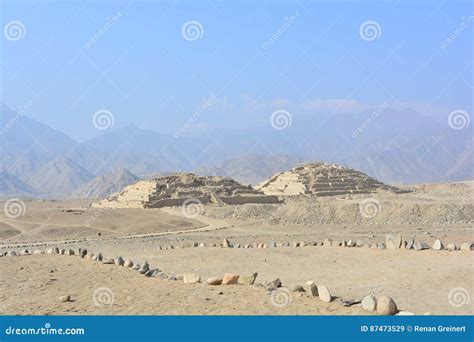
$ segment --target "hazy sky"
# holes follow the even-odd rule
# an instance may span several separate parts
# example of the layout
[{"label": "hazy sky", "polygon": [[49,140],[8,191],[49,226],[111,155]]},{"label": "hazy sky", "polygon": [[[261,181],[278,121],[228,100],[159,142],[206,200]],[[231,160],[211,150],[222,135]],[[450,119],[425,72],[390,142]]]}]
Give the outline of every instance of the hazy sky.
[{"label": "hazy sky", "polygon": [[[411,107],[425,114],[441,117],[456,109],[463,109],[472,114],[473,11],[471,1],[333,1],[321,2],[289,1],[269,2],[247,1],[33,1],[5,0],[1,6],[1,101],[13,108],[30,104],[27,114],[80,140],[99,134],[92,124],[93,113],[104,109],[113,113],[115,129],[134,122],[139,127],[172,133],[192,118],[194,130],[218,127],[246,127],[266,124],[273,111],[281,109],[290,111],[294,120],[300,115],[317,115],[324,112],[349,113],[387,102],[396,107]],[[20,38],[10,30],[19,21]]]}]

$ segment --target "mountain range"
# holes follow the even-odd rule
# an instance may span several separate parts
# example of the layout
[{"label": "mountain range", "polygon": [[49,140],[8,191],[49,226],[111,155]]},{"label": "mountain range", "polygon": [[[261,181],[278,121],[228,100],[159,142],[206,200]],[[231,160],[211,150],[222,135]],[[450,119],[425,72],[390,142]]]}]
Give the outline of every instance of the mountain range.
[{"label": "mountain range", "polygon": [[359,170],[387,183],[412,183],[472,180],[474,175],[474,145],[472,126],[456,130],[411,110],[394,110],[386,108],[375,116],[373,112],[363,112],[350,115],[318,115],[313,117],[295,116],[290,127],[280,130],[274,129],[271,125],[243,130],[223,129],[192,137],[177,137],[131,126],[108,131],[94,138],[80,142],[25,115],[21,115],[1,103],[0,110],[0,193],[2,197],[16,196],[53,198],[76,197],[102,197],[141,178],[157,173],[176,171],[193,171],[205,175],[213,174],[233,177],[241,182],[255,184],[277,172],[285,170],[304,161],[323,161],[337,163]]}]

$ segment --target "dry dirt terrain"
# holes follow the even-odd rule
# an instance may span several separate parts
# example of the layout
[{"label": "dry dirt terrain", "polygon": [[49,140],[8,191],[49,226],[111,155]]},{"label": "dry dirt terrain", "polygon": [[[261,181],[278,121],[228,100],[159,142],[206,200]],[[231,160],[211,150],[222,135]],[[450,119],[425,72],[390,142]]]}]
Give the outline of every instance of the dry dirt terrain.
[{"label": "dry dirt terrain", "polygon": [[[461,185],[420,185],[414,193],[396,195],[383,193],[374,195],[381,204],[381,212],[372,219],[356,217],[362,197],[347,198],[329,197],[319,200],[297,200],[278,205],[261,205],[255,204],[218,206],[205,205],[203,214],[195,218],[184,217],[180,208],[107,210],[90,208],[87,201],[56,202],[52,201],[26,201],[25,215],[11,219],[2,212],[0,216],[1,237],[0,252],[25,248],[44,250],[52,246],[76,249],[82,247],[93,253],[101,252],[106,257],[122,257],[142,264],[144,259],[170,276],[195,271],[203,280],[229,272],[244,275],[258,272],[256,284],[280,278],[284,286],[301,285],[310,280],[328,287],[334,296],[345,300],[359,299],[373,292],[376,296],[385,294],[393,297],[399,308],[419,314],[474,314],[474,255],[473,251],[397,250],[369,248],[369,244],[384,242],[386,234],[397,234],[431,244],[439,238],[444,244],[473,242],[472,182]],[[2,314],[308,314],[369,314],[358,306],[343,307],[338,299],[330,304],[292,291],[290,304],[280,307],[274,305],[263,287],[238,285],[218,286],[184,284],[180,281],[168,281],[156,278],[147,278],[130,269],[83,259],[76,256],[31,255],[0,258],[0,295]],[[242,246],[249,243],[290,243],[290,247],[262,248],[225,248],[208,246],[221,244],[224,238]],[[312,246],[326,238],[339,241],[352,239],[365,241],[361,248]],[[103,287],[112,290],[114,300],[111,305],[96,305],[92,299],[94,291]],[[454,291],[461,291],[461,305],[450,296]],[[61,295],[71,295],[72,302],[59,302]],[[305,241],[308,246],[293,248],[292,243]],[[206,247],[191,247],[195,243]],[[327,223],[332,217],[335,223]]]}]

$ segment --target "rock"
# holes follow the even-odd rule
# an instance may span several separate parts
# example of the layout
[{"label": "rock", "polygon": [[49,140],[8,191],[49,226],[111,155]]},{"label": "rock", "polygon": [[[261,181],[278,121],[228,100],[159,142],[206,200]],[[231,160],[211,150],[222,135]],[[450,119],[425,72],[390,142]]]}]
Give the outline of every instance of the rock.
[{"label": "rock", "polygon": [[454,251],[458,248],[454,245],[456,244],[450,243],[447,245],[447,250],[452,251]]},{"label": "rock", "polygon": [[221,277],[210,277],[212,278],[208,278],[206,282],[208,283],[206,284],[213,285],[221,285],[222,283],[223,278]]},{"label": "rock", "polygon": [[6,256],[9,257],[13,257],[17,256],[17,255],[16,251],[8,251]]},{"label": "rock", "polygon": [[53,254],[57,255],[58,253],[59,255],[59,248],[58,247],[54,247],[53,250]]},{"label": "rock", "polygon": [[240,276],[238,280],[238,283],[242,285],[252,285],[254,284],[256,279],[258,275],[258,273],[253,273],[252,275],[244,276]]},{"label": "rock", "polygon": [[332,246],[332,240],[330,239],[324,239],[323,244],[323,246],[328,247]]},{"label": "rock", "polygon": [[305,284],[305,289],[307,294],[314,297],[318,297],[318,288],[314,281],[307,281]]},{"label": "rock", "polygon": [[269,248],[273,248],[277,247],[277,245],[275,241],[271,241],[268,245]]},{"label": "rock", "polygon": [[176,277],[177,280],[182,281],[184,280],[184,275],[182,274],[177,274]]},{"label": "rock", "polygon": [[361,240],[357,240],[356,242],[356,246],[359,247],[363,247],[364,246],[364,242]]},{"label": "rock", "polygon": [[355,247],[356,245],[355,241],[351,240],[349,240],[348,242],[347,240],[346,246],[349,247]]},{"label": "rock", "polygon": [[199,275],[195,273],[191,273],[189,272],[183,274],[183,279],[184,283],[189,284],[193,284],[200,283],[201,281],[201,279]]},{"label": "rock", "polygon": [[38,255],[43,254],[43,251],[41,250],[36,250],[32,253],[35,255]]},{"label": "rock", "polygon": [[139,270],[141,266],[139,264],[135,264],[132,266],[132,270],[138,271]]},{"label": "rock", "polygon": [[463,251],[470,251],[474,249],[474,244],[470,243],[463,243],[462,245],[461,243],[460,250]]},{"label": "rock", "polygon": [[115,264],[115,260],[111,258],[108,258],[102,262],[104,263],[102,264],[111,265]]},{"label": "rock", "polygon": [[71,301],[71,296],[69,295],[66,295],[59,297],[59,300],[62,302],[67,302]]},{"label": "rock", "polygon": [[268,289],[266,290],[272,289],[276,289],[282,286],[282,283],[280,279],[278,278],[274,280],[265,284],[265,287]]},{"label": "rock", "polygon": [[19,253],[20,256],[24,256],[32,254],[26,249],[22,250],[20,250]]},{"label": "rock", "polygon": [[289,247],[290,245],[290,243],[288,242],[284,242],[283,244],[282,242],[282,247]]},{"label": "rock", "polygon": [[442,242],[438,239],[433,243],[432,249],[435,250],[440,250],[444,249],[444,246]]},{"label": "rock", "polygon": [[83,258],[89,260],[94,260],[95,258],[95,254],[93,253],[89,253]]},{"label": "rock", "polygon": [[379,246],[375,243],[374,243],[370,245],[370,246],[371,249],[375,249]]},{"label": "rock", "polygon": [[54,249],[53,248],[49,248],[46,252],[46,254],[49,254],[50,255],[54,254]]},{"label": "rock", "polygon": [[246,244],[245,246],[244,244],[244,248],[251,248],[251,245],[250,244]]},{"label": "rock", "polygon": [[205,243],[201,243],[200,242],[199,247],[205,247]]},{"label": "rock", "polygon": [[123,265],[125,266],[123,267],[133,267],[134,263],[130,260],[126,259],[128,260],[125,260]]},{"label": "rock", "polygon": [[79,256],[82,258],[84,258],[87,254],[87,250],[85,249],[81,249],[80,252]]},{"label": "rock", "polygon": [[293,292],[305,292],[305,288],[304,290],[303,286],[299,285],[294,285],[290,287],[290,291]]},{"label": "rock", "polygon": [[159,271],[157,273],[153,275],[152,273],[152,277],[154,277],[164,280],[170,280],[170,278],[166,273]]},{"label": "rock", "polygon": [[377,246],[377,248],[382,250],[386,248],[385,244],[383,243],[378,243]]},{"label": "rock", "polygon": [[339,247],[341,246],[341,242],[339,241],[332,241],[332,242],[331,246],[335,247]]},{"label": "rock", "polygon": [[138,269],[138,271],[140,274],[144,274],[150,270],[149,265],[147,261],[145,261],[143,265]]},{"label": "rock", "polygon": [[64,255],[65,253],[65,249],[60,249],[59,252],[60,255]]},{"label": "rock", "polygon": [[423,250],[430,249],[430,245],[424,242],[419,242],[421,243],[417,243],[414,245],[414,249],[418,251],[421,250]]},{"label": "rock", "polygon": [[222,283],[222,285],[229,285],[236,284],[238,283],[239,275],[234,274],[230,273],[226,273],[223,278]]},{"label": "rock", "polygon": [[409,250],[413,248],[414,244],[414,238],[410,238],[412,239],[407,240],[405,244],[405,249]]},{"label": "rock", "polygon": [[122,257],[121,256],[117,257],[114,261],[115,261],[115,265],[122,266],[124,265],[124,261]]},{"label": "rock", "polygon": [[103,256],[100,252],[96,257],[96,261],[100,261],[99,262],[103,261]]},{"label": "rock", "polygon": [[223,247],[227,248],[232,246],[231,245],[231,244],[229,240],[225,238],[223,241]]},{"label": "rock", "polygon": [[400,248],[402,244],[402,238],[400,234],[396,234],[394,235],[388,234],[390,235],[386,235],[386,243],[387,249],[395,250],[396,249],[400,249]]},{"label": "rock", "polygon": [[161,272],[160,271],[159,269],[151,269],[146,272],[143,274],[147,277],[156,277],[157,274]]},{"label": "rock", "polygon": [[377,302],[376,298],[372,295],[369,295],[362,299],[361,305],[364,310],[372,311],[376,310],[377,306]]},{"label": "rock", "polygon": [[198,247],[199,245],[199,243],[198,242],[194,242],[192,245],[192,247]]},{"label": "rock", "polygon": [[322,285],[318,285],[317,287],[319,298],[323,301],[328,303],[332,301],[332,296],[327,288],[328,287],[326,287]]},{"label": "rock", "polygon": [[74,254],[74,250],[71,249],[67,249],[65,253],[65,254],[69,256],[73,256],[75,253]]},{"label": "rock", "polygon": [[293,248],[301,247],[299,246],[301,246],[300,242],[293,242],[293,246],[292,244]]},{"label": "rock", "polygon": [[377,312],[382,315],[393,315],[397,313],[398,311],[396,304],[393,299],[387,296],[381,296],[377,301]]},{"label": "rock", "polygon": [[402,316],[414,316],[415,314],[411,312],[407,311],[400,311],[395,315]]},{"label": "rock", "polygon": [[239,248],[242,246],[238,243],[237,243],[233,245],[233,248]]}]

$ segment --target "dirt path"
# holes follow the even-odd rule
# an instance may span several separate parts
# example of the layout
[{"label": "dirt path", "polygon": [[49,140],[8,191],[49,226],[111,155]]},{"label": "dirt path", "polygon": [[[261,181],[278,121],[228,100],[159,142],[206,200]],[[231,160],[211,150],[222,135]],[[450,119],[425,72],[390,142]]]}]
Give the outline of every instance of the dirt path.
[{"label": "dirt path", "polygon": [[[0,248],[15,248],[39,246],[45,246],[61,244],[66,244],[77,243],[86,241],[91,242],[99,241],[104,242],[113,240],[136,239],[143,239],[155,237],[194,233],[207,232],[215,231],[234,227],[233,225],[221,219],[210,218],[201,215],[195,218],[205,226],[199,228],[183,230],[142,234],[135,234],[119,236],[98,238],[69,239],[42,241],[38,242],[14,243],[0,243]],[[182,214],[180,210],[172,208],[162,208],[160,211],[170,215],[186,219],[186,217]],[[68,225],[69,228],[72,225]]]}]

